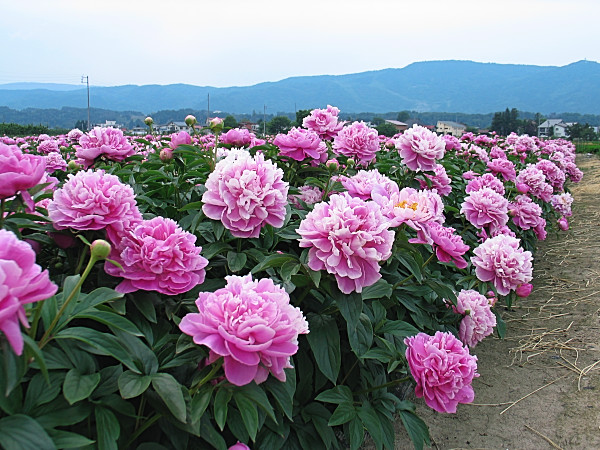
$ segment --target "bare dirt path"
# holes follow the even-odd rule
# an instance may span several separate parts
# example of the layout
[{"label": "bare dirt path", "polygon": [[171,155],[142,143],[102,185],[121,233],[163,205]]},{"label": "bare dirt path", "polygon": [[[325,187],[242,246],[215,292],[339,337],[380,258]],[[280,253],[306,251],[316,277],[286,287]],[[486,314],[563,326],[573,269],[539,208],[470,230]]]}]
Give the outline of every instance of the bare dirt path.
[{"label": "bare dirt path", "polygon": [[[508,327],[506,340],[489,337],[473,350],[479,357],[478,370],[481,376],[473,381],[476,397],[472,405],[460,405],[457,414],[440,414],[428,408],[421,399],[411,399],[418,404],[418,413],[430,427],[433,449],[453,449],[600,449],[600,158],[579,154],[577,164],[585,173],[582,183],[569,185],[575,198],[569,231],[558,236],[550,235],[535,254],[534,290],[529,298],[520,300],[513,308],[502,313]],[[400,423],[398,427],[396,449],[411,449],[412,446]]]}]

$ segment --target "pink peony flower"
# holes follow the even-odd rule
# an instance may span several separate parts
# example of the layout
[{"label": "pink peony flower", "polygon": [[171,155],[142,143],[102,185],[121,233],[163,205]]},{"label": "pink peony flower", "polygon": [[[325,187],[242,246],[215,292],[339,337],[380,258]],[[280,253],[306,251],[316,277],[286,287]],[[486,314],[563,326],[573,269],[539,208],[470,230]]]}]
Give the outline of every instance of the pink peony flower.
[{"label": "pink peony flower", "polygon": [[379,151],[380,147],[377,130],[369,127],[362,121],[360,122],[355,122],[350,125],[345,127],[335,136],[333,144],[333,150],[336,154],[354,158],[362,165],[366,165],[375,160],[377,151]]},{"label": "pink peony flower", "polygon": [[460,340],[471,348],[475,347],[477,343],[493,333],[493,329],[496,325],[496,317],[492,311],[489,299],[473,290],[462,290],[457,297],[457,306],[452,308],[458,313],[464,315],[459,327],[459,336]]},{"label": "pink peony flower", "polygon": [[236,237],[250,237],[255,238],[259,236],[261,228],[267,224],[277,228],[283,225],[286,213],[288,183],[283,181],[283,171],[275,166],[272,161],[264,159],[263,153],[257,153],[254,158],[246,150],[232,150],[228,156],[217,163],[214,171],[210,174],[206,183],[207,190],[203,195],[203,211],[209,219],[220,220],[227,229]]},{"label": "pink peony flower", "polygon": [[7,145],[0,143],[0,199],[10,198],[19,192],[24,191],[37,185],[45,173],[46,161],[44,157],[35,155],[23,154],[17,146],[11,145]]},{"label": "pink peony flower", "polygon": [[254,146],[261,145],[265,143],[265,141],[257,138],[255,134],[250,132],[247,128],[234,128],[221,135],[220,139],[222,143],[231,145],[231,146],[240,148],[245,147],[249,148]]},{"label": "pink peony flower", "polygon": [[465,189],[465,192],[469,194],[473,192],[477,191],[485,187],[489,188],[501,195],[505,195],[505,188],[503,183],[497,178],[491,174],[487,173],[480,176],[476,176],[470,180]]},{"label": "pink peony flower", "polygon": [[74,142],[78,142],[79,138],[83,136],[84,134],[84,132],[83,132],[77,128],[74,128],[67,133],[67,137],[70,141]]},{"label": "pink peony flower", "polygon": [[482,281],[491,281],[500,295],[506,295],[523,283],[528,283],[532,278],[532,256],[531,252],[523,250],[520,246],[520,240],[514,237],[503,235],[498,235],[485,241],[474,249],[475,256],[471,257],[471,261],[475,265],[477,278]]},{"label": "pink peony flower", "polygon": [[317,164],[326,162],[328,157],[326,144],[321,140],[316,132],[300,128],[293,127],[287,134],[278,134],[273,141],[273,145],[278,146],[280,150],[279,155],[288,157],[297,161],[302,161],[306,159],[310,159]]},{"label": "pink peony flower", "polygon": [[133,189],[129,186],[122,183],[116,175],[107,174],[102,170],[96,171],[88,170],[69,175],[67,180],[63,187],[55,191],[53,200],[48,206],[48,214],[55,229],[60,230],[69,228],[77,230],[97,230],[106,229],[110,240],[115,244],[120,240],[119,236],[125,231],[131,228],[143,219],[137,207]]},{"label": "pink peony flower", "polygon": [[390,194],[398,191],[398,187],[396,183],[386,176],[381,174],[376,168],[368,171],[360,170],[352,177],[342,176],[340,178],[340,182],[351,196],[360,198],[363,200],[367,200],[371,199],[371,194],[375,186],[379,186],[386,192]]},{"label": "pink peony flower", "polygon": [[205,277],[204,269],[209,261],[200,255],[201,247],[195,246],[196,237],[190,233],[182,230],[174,220],[161,217],[156,217],[150,220],[145,220],[123,235],[120,241],[116,242],[109,257],[122,265],[122,269],[108,262],[105,263],[105,271],[112,276],[125,278],[116,288],[117,292],[126,293],[140,290],[155,291],[168,295],[176,295],[190,290],[203,282]]},{"label": "pink peony flower", "polygon": [[274,284],[271,279],[253,280],[251,274],[243,277],[235,276],[226,276],[227,286],[214,292],[200,292],[196,305],[199,313],[188,313],[182,320],[179,326],[182,332],[193,337],[195,344],[209,346],[212,360],[222,355],[225,375],[228,381],[237,386],[245,385],[253,381],[260,383],[264,382],[270,373],[282,382],[286,380],[285,368],[291,368],[290,359],[298,350],[298,334],[308,334],[308,324],[299,308],[290,305],[290,298],[284,289]]},{"label": "pink peony flower", "polygon": [[[434,189],[441,196],[446,196],[450,194],[452,190],[451,184],[451,180],[448,176],[444,167],[440,164],[436,164],[434,168],[434,175],[426,173],[423,175],[431,181],[431,189]],[[419,180],[420,185],[421,189],[429,189],[428,184],[423,180]]]},{"label": "pink peony flower", "polygon": [[515,291],[517,295],[518,296],[522,298],[528,297],[531,293],[533,289],[533,285],[529,283],[525,283],[517,287]]},{"label": "pink peony flower", "polygon": [[477,356],[469,354],[469,349],[450,333],[437,331],[433,337],[423,333],[404,339],[407,348],[406,355],[410,371],[417,384],[415,391],[417,397],[424,397],[426,404],[438,412],[456,413],[458,403],[471,403],[474,398],[474,391],[471,385],[473,378],[478,377],[477,368]]},{"label": "pink peony flower", "polygon": [[315,204],[321,201],[323,193],[318,187],[306,185],[299,187],[300,194],[296,195],[289,195],[288,198],[289,200],[296,208],[303,209],[303,208],[300,202],[301,201],[306,204],[309,205]]},{"label": "pink peony flower", "polygon": [[117,161],[122,161],[131,155],[135,154],[136,150],[128,141],[120,129],[96,127],[84,135],[79,138],[79,145],[73,145],[76,150],[76,155],[87,168],[93,164],[96,158],[103,156],[108,160]]},{"label": "pink peony flower", "polygon": [[459,139],[451,135],[443,135],[442,138],[444,140],[445,144],[445,150],[448,151],[454,150],[459,151],[462,149]]},{"label": "pink peony flower", "polygon": [[437,222],[432,221],[427,223],[428,234],[433,242],[433,247],[435,250],[438,260],[442,262],[454,262],[457,268],[462,269],[467,268],[467,263],[462,256],[469,250],[469,246],[464,243],[461,236],[454,234],[455,229],[450,227],[445,227]]},{"label": "pink peony flower", "polygon": [[542,159],[535,164],[535,167],[543,172],[546,178],[546,181],[553,187],[555,191],[562,191],[566,178],[565,173],[553,162],[549,160]]},{"label": "pink peony flower", "polygon": [[493,230],[504,226],[508,221],[508,209],[509,203],[503,196],[490,188],[485,187],[471,193],[462,204],[460,213],[461,212],[471,224],[477,228],[489,227]]},{"label": "pink peony flower", "polygon": [[520,171],[516,179],[517,188],[518,188],[520,192],[524,192],[519,188],[519,185],[526,185],[528,189],[527,192],[532,195],[546,202],[550,202],[553,192],[552,186],[546,183],[544,174],[541,170],[530,164],[524,169]]},{"label": "pink peony flower", "polygon": [[48,139],[43,141],[38,144],[37,151],[42,154],[46,154],[55,153],[59,152],[59,145],[57,141],[53,139]]},{"label": "pink peony flower", "polygon": [[67,171],[67,164],[60,152],[53,152],[45,155],[46,163],[46,172],[52,173],[58,170],[61,171]]},{"label": "pink peony flower", "polygon": [[338,108],[328,105],[326,109],[315,109],[311,111],[310,115],[303,119],[303,125],[304,127],[317,133],[321,139],[328,140],[332,140],[343,127],[343,123],[338,121],[338,115],[340,111]]},{"label": "pink peony flower", "polygon": [[542,215],[542,208],[525,195],[518,195],[510,205],[509,213],[513,218],[513,222],[520,228],[524,230],[535,228],[538,224]]},{"label": "pink peony flower", "polygon": [[237,443],[232,446],[229,447],[228,450],[250,450],[250,446],[249,448],[245,443],[241,443],[239,440]]},{"label": "pink peony flower", "polygon": [[559,227],[562,231],[566,231],[569,229],[569,225],[568,221],[566,217],[561,217],[557,222],[557,223]]},{"label": "pink peony flower", "polygon": [[317,271],[324,269],[329,273],[335,275],[339,288],[343,293],[362,292],[362,288],[373,284],[381,278],[379,263],[388,259],[391,255],[391,250],[395,235],[393,231],[388,230],[389,224],[382,214],[378,205],[373,202],[367,202],[345,193],[331,195],[329,203],[319,203],[301,222],[297,232],[301,237],[299,247],[309,247],[308,264],[311,269]]},{"label": "pink peony flower", "polygon": [[422,126],[414,125],[396,139],[396,145],[402,158],[402,162],[411,170],[416,171],[433,171],[436,164],[436,159],[441,159],[444,155],[446,147],[446,141],[433,132]]},{"label": "pink peony flower", "polygon": [[35,252],[29,244],[18,239],[16,235],[9,231],[0,229],[0,329],[4,334],[16,354],[21,356],[24,344],[20,329],[19,322],[25,326],[29,326],[23,305],[47,299],[55,294],[58,287],[50,281],[48,271],[42,271],[40,266],[35,263],[36,257]]},{"label": "pink peony flower", "polygon": [[187,145],[192,144],[192,139],[190,135],[185,131],[181,131],[170,135],[170,139],[169,146],[172,149],[176,149],[180,145]]},{"label": "pink peony flower", "polygon": [[514,164],[509,160],[505,158],[499,158],[493,159],[487,163],[488,169],[492,171],[493,174],[500,174],[504,180],[509,181],[514,181],[516,178],[516,172]]},{"label": "pink peony flower", "polygon": [[569,217],[572,215],[572,211],[571,206],[573,202],[573,196],[569,193],[561,193],[563,194],[554,195],[551,200],[552,207],[560,214],[565,217]]}]

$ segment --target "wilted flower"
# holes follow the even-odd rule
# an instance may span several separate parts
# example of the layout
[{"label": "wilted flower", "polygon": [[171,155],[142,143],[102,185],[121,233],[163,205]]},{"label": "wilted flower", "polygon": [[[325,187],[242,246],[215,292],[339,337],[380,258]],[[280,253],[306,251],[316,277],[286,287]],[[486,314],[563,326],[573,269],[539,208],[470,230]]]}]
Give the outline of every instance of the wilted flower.
[{"label": "wilted flower", "polygon": [[307,215],[298,228],[300,247],[309,247],[308,264],[311,269],[317,271],[324,269],[329,273],[335,275],[339,288],[343,293],[362,292],[363,287],[370,286],[381,278],[379,263],[388,259],[391,255],[391,249],[394,239],[394,232],[389,230],[389,223],[381,214],[379,206],[373,202],[366,202],[347,193],[331,195],[329,203],[319,203]]},{"label": "wilted flower", "polygon": [[523,283],[528,283],[532,278],[532,256],[531,252],[523,250],[520,246],[520,240],[514,237],[503,235],[499,235],[488,239],[474,249],[474,255],[471,260],[475,267],[477,278],[482,281],[491,281],[500,295],[506,295]]},{"label": "wilted flower", "polygon": [[212,292],[200,292],[196,305],[199,313],[188,313],[182,320],[179,326],[182,332],[193,337],[193,341],[199,345],[206,345],[210,350],[212,360],[221,355],[224,359],[223,366],[227,380],[238,387],[252,382],[263,383],[270,373],[282,382],[286,380],[285,368],[291,368],[290,357],[298,351],[298,334],[308,334],[308,324],[300,309],[290,305],[290,298],[284,289],[274,284],[271,279],[253,280],[251,274],[243,277],[235,276],[225,276],[227,283],[225,287]]},{"label": "wilted flower", "polygon": [[40,266],[35,263],[36,255],[30,244],[18,239],[16,235],[9,231],[0,229],[0,329],[5,335],[9,343],[17,355],[22,354],[24,344],[19,322],[25,327],[29,327],[25,309],[22,305],[47,299],[56,293],[58,287],[50,281],[48,271],[42,271]]},{"label": "wilted flower", "polygon": [[471,385],[473,378],[480,376],[477,372],[477,356],[469,354],[468,348],[449,332],[437,331],[434,336],[421,333],[403,340],[407,347],[406,356],[410,371],[417,384],[415,389],[416,397],[424,397],[426,404],[438,412],[456,413],[458,403],[471,403],[474,398],[474,391]]},{"label": "wilted flower", "polygon": [[263,226],[269,224],[276,228],[282,227],[285,217],[289,183],[283,181],[283,171],[275,166],[272,161],[264,159],[263,153],[257,153],[254,158],[246,150],[232,150],[228,156],[217,163],[214,171],[210,174],[206,183],[207,190],[203,195],[202,200],[204,204],[202,209],[206,216],[214,220],[220,220],[227,229],[236,237],[258,237]]},{"label": "wilted flower", "polygon": [[326,109],[315,109],[311,111],[310,115],[303,119],[303,125],[304,127],[317,133],[321,139],[328,140],[332,140],[343,127],[343,123],[338,122],[338,115],[340,111],[338,108],[328,105]]},{"label": "wilted flower", "polygon": [[459,327],[459,336],[460,340],[471,348],[475,347],[477,343],[493,333],[493,329],[496,325],[496,317],[491,310],[489,299],[474,290],[462,290],[457,297],[457,304],[453,309],[458,313],[464,315]]},{"label": "wilted flower", "polygon": [[309,159],[316,164],[322,163],[327,160],[327,146],[319,137],[317,133],[313,131],[294,127],[286,134],[278,134],[273,141],[273,145],[279,147],[279,155],[288,157],[297,161],[301,161]]},{"label": "wilted flower", "polygon": [[333,147],[333,151],[337,154],[356,158],[360,164],[365,165],[375,160],[376,154],[380,147],[377,130],[369,127],[363,121],[359,122],[355,122],[348,126],[342,128],[334,138]]},{"label": "wilted flower", "polygon": [[0,143],[0,199],[5,199],[13,196],[20,191],[24,191],[32,187],[36,186],[45,173],[46,161],[43,156],[39,156],[27,154],[23,154],[17,146],[11,145],[10,146]]},{"label": "wilted flower", "polygon": [[436,164],[436,160],[443,157],[446,149],[446,141],[435,133],[422,126],[414,125],[397,138],[396,144],[403,163],[410,169],[414,171],[433,171]]},{"label": "wilted flower", "polygon": [[135,154],[136,150],[129,142],[120,129],[110,128],[95,127],[90,131],[79,138],[79,145],[75,145],[76,155],[87,168],[94,163],[95,159],[101,156],[113,161],[122,161],[131,155]]},{"label": "wilted flower", "polygon": [[160,217],[156,217],[150,220],[144,220],[128,232],[123,234],[120,241],[116,242],[109,258],[121,264],[122,269],[109,262],[105,262],[105,271],[112,276],[125,278],[115,289],[119,292],[124,293],[140,290],[155,291],[168,295],[174,295],[186,292],[200,284],[204,281],[205,273],[204,269],[209,261],[200,255],[201,247],[195,246],[196,236],[181,229],[176,222],[171,219]]}]

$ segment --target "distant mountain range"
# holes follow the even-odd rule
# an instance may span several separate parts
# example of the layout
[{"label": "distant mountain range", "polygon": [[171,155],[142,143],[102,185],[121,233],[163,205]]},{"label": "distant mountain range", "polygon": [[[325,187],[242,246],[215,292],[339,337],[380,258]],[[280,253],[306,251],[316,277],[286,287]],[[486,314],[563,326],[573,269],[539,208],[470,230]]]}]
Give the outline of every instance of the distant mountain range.
[{"label": "distant mountain range", "polygon": [[[269,113],[292,112],[296,109],[322,108],[329,104],[337,106],[345,113],[368,111],[377,113],[401,110],[476,113],[488,113],[509,108],[546,114],[557,112],[575,112],[585,114],[600,114],[600,64],[592,61],[580,61],[562,67],[484,63],[448,60],[413,63],[401,69],[389,69],[337,76],[329,75],[294,77],[275,82],[266,82],[251,86],[218,88],[183,84],[103,87],[90,86],[91,107],[117,111],[139,111],[146,115],[161,110],[190,108],[196,110],[207,110],[207,97],[210,95],[210,109],[238,113],[262,112],[265,105]],[[0,105],[15,109],[36,108],[87,107],[87,97],[85,85],[60,85],[29,83],[0,84]]]}]

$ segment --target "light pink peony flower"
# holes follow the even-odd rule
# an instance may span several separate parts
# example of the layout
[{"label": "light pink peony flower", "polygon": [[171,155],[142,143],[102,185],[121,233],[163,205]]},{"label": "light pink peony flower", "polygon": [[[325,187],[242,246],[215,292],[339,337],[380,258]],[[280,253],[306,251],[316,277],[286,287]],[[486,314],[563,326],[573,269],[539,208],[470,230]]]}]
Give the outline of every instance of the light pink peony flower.
[{"label": "light pink peony flower", "polygon": [[459,139],[451,135],[443,135],[442,138],[444,140],[445,144],[445,150],[448,151],[454,150],[459,152],[462,148]]},{"label": "light pink peony flower", "polygon": [[246,150],[232,150],[228,156],[217,163],[214,171],[210,174],[206,183],[207,190],[203,195],[202,200],[204,204],[202,209],[206,216],[214,220],[220,220],[227,229],[236,237],[255,238],[259,236],[261,228],[267,224],[277,228],[283,225],[286,213],[287,197],[289,185],[283,181],[283,171],[275,166],[272,161],[264,159],[263,153],[257,153],[254,158]]},{"label": "light pink peony flower", "polygon": [[46,163],[46,172],[52,173],[58,170],[61,171],[66,171],[67,167],[67,163],[59,152],[53,152],[45,155]]},{"label": "light pink peony flower", "polygon": [[563,194],[554,195],[551,200],[552,207],[560,214],[565,217],[570,217],[572,214],[572,208],[571,206],[573,202],[573,196],[569,193],[561,193]]},{"label": "light pink peony flower", "polygon": [[74,142],[78,142],[79,138],[84,135],[84,132],[78,129],[79,128],[74,128],[67,133],[67,137],[70,141]]},{"label": "light pink peony flower", "polygon": [[542,208],[525,195],[518,195],[514,202],[510,203],[509,212],[513,218],[513,222],[520,228],[524,230],[535,228],[538,224],[542,215]]},{"label": "light pink peony flower", "polygon": [[459,337],[462,342],[472,348],[485,338],[493,333],[493,329],[496,325],[496,317],[491,310],[491,305],[488,298],[473,290],[462,290],[457,297],[457,304],[453,309],[458,313],[464,315],[459,327]]},{"label": "light pink peony flower", "polygon": [[505,188],[503,183],[497,178],[491,174],[487,173],[480,176],[476,176],[470,180],[465,189],[465,192],[469,194],[473,192],[477,191],[485,187],[489,188],[493,190],[501,195],[505,195]]},{"label": "light pink peony flower", "polygon": [[303,209],[303,208],[300,202],[301,201],[308,205],[316,204],[322,200],[323,193],[318,187],[306,185],[299,187],[300,194],[296,195],[289,195],[288,198],[291,204],[293,204],[296,208]]},{"label": "light pink peony flower", "polygon": [[19,192],[24,191],[37,185],[45,173],[46,161],[44,157],[35,155],[23,154],[17,146],[13,145],[7,145],[0,143],[0,199],[5,199],[13,196]]},{"label": "light pink peony flower", "polygon": [[357,159],[358,163],[365,166],[376,159],[376,154],[380,149],[378,134],[377,130],[369,127],[362,121],[360,122],[355,122],[339,131],[334,139],[333,146],[334,153]]},{"label": "light pink peony flower", "polygon": [[40,153],[46,155],[46,154],[55,153],[59,152],[59,146],[58,141],[57,141],[53,139],[48,139],[39,143],[37,150]]},{"label": "light pink peony flower", "polygon": [[474,391],[471,385],[473,378],[478,377],[477,368],[477,356],[469,354],[469,349],[450,333],[437,331],[433,337],[423,333],[404,339],[407,348],[406,355],[410,371],[417,384],[415,391],[417,397],[424,397],[426,404],[430,407],[439,412],[455,413],[459,403],[471,403],[474,398]]},{"label": "light pink peony flower", "polygon": [[491,281],[500,295],[506,295],[523,283],[527,283],[532,280],[532,255],[530,251],[524,251],[520,246],[520,240],[514,237],[503,235],[499,235],[488,239],[474,249],[474,256],[470,259],[475,266],[477,278],[482,281]]},{"label": "light pink peony flower", "polygon": [[253,280],[251,275],[241,276],[226,276],[226,287],[213,292],[200,292],[196,305],[199,313],[188,313],[182,320],[179,326],[182,332],[193,337],[195,344],[209,346],[212,361],[221,355],[224,359],[223,366],[227,380],[238,387],[252,382],[263,383],[271,372],[280,381],[286,381],[285,368],[291,368],[290,359],[298,350],[298,334],[308,334],[308,324],[300,309],[292,306],[288,294],[270,279]]},{"label": "light pink peony flower", "polygon": [[489,227],[493,230],[501,227],[507,224],[508,220],[508,200],[501,195],[490,188],[485,187],[471,193],[462,204],[460,213],[461,212],[471,224],[477,228]]},{"label": "light pink peony flower", "polygon": [[308,264],[311,269],[317,271],[324,269],[329,273],[335,275],[339,288],[343,293],[362,292],[363,287],[370,286],[381,278],[379,263],[388,259],[391,255],[391,250],[395,235],[393,231],[388,230],[389,224],[382,214],[378,205],[373,202],[367,202],[345,193],[331,195],[329,203],[318,203],[302,222],[296,232],[301,236],[299,247],[309,247]]},{"label": "light pink peony flower", "polygon": [[328,158],[326,144],[321,140],[316,132],[300,128],[293,127],[287,134],[278,134],[272,144],[280,148],[279,155],[288,157],[297,161],[301,161],[309,159],[317,165],[326,162]]},{"label": "light pink peony flower", "polygon": [[386,176],[381,174],[376,168],[368,171],[363,170],[359,170],[356,174],[351,177],[343,176],[340,177],[340,182],[351,196],[360,198],[363,200],[367,200],[371,199],[371,193],[376,186],[380,186],[386,193],[398,192],[398,187],[396,183]]},{"label": "light pink peony flower", "polygon": [[[431,189],[434,189],[441,196],[446,196],[450,194],[452,190],[451,184],[451,180],[448,176],[444,167],[440,164],[436,164],[434,168],[434,175],[426,173],[423,175],[431,181]],[[429,189],[427,182],[423,180],[419,180],[420,185],[421,189]]]},{"label": "light pink peony flower", "polygon": [[563,190],[563,187],[566,180],[566,176],[564,172],[553,162],[549,160],[542,159],[535,164],[535,167],[543,172],[546,178],[546,181],[553,187],[556,192]]},{"label": "light pink peony flower", "polygon": [[79,145],[73,145],[76,150],[76,155],[85,167],[88,167],[94,163],[95,159],[101,156],[113,161],[122,161],[126,158],[136,153],[136,148],[131,145],[120,129],[95,127],[87,134],[82,135],[79,139]]},{"label": "light pink peony flower", "polygon": [[454,235],[455,229],[450,227],[445,227],[435,221],[431,221],[427,223],[428,234],[433,242],[432,246],[435,250],[438,260],[442,262],[454,262],[457,268],[462,269],[467,268],[467,263],[462,256],[469,250],[469,246],[464,243],[460,235]]},{"label": "light pink peony flower", "polygon": [[125,231],[131,228],[143,219],[137,207],[133,189],[129,186],[122,183],[116,175],[106,174],[103,170],[97,171],[88,170],[69,175],[67,180],[63,187],[55,191],[53,200],[48,206],[48,214],[54,226],[58,230],[70,228],[77,230],[97,230],[106,229],[110,240],[115,244],[120,240],[119,236]]},{"label": "light pink peony flower", "polygon": [[[520,171],[516,179],[517,188],[520,185],[525,185],[528,190],[523,193],[528,193],[546,202],[550,202],[553,192],[553,187],[546,182],[544,173],[533,165],[529,164],[526,168]],[[519,192],[523,192],[520,188]]]},{"label": "light pink peony flower", "polygon": [[24,344],[19,322],[27,328],[29,325],[23,305],[47,299],[55,294],[58,287],[50,281],[48,271],[42,271],[40,266],[35,263],[36,257],[35,252],[29,244],[18,239],[16,235],[9,231],[0,229],[0,329],[17,355],[22,354]]},{"label": "light pink peony flower", "polygon": [[444,155],[446,147],[446,141],[435,133],[422,126],[414,125],[397,138],[396,145],[403,162],[410,170],[417,171],[433,171],[436,164],[436,159],[441,159]]},{"label": "light pink peony flower", "polygon": [[499,158],[493,159],[487,163],[487,167],[495,174],[499,174],[507,181],[514,181],[516,178],[516,172],[515,167],[513,162],[509,160],[505,158]]},{"label": "light pink peony flower", "polygon": [[108,262],[105,263],[105,271],[112,276],[125,278],[116,288],[117,292],[126,293],[140,290],[155,291],[168,295],[176,295],[190,290],[203,282],[205,277],[204,269],[209,262],[200,255],[201,247],[195,246],[196,236],[181,229],[176,222],[170,219],[161,217],[156,217],[150,220],[144,220],[128,232],[124,233],[120,241],[115,244],[109,257],[122,265],[122,269]]},{"label": "light pink peony flower", "polygon": [[303,119],[303,125],[304,127],[317,133],[321,139],[328,140],[332,140],[343,127],[343,122],[338,122],[338,115],[340,111],[338,108],[328,105],[326,109],[315,109],[311,111],[310,115]]}]

